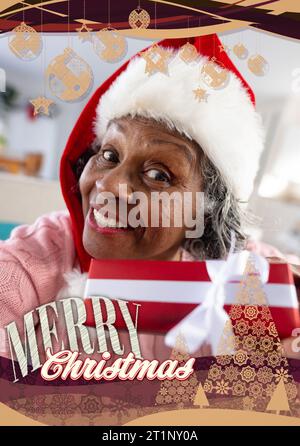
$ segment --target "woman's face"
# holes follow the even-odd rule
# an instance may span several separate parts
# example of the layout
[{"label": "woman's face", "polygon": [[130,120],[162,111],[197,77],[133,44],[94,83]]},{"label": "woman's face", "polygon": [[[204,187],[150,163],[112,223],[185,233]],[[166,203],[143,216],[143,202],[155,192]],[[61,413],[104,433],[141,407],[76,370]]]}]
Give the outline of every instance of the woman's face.
[{"label": "woman's face", "polygon": [[[183,221],[179,227],[175,227],[172,200],[162,208],[160,204],[158,213],[159,223],[155,226],[151,225],[151,209],[154,214],[153,192],[171,194],[176,191],[182,198],[184,192],[192,192],[193,201],[188,212],[194,214],[196,191],[201,191],[201,177],[198,166],[199,152],[194,143],[159,124],[149,120],[123,118],[114,121],[109,125],[98,153],[89,160],[80,178],[80,188],[84,219],[83,244],[86,251],[94,258],[126,258],[170,260],[178,258],[178,250],[184,239],[186,228]],[[111,204],[110,210],[115,209],[114,218],[107,219],[108,213],[103,213],[104,207],[108,205],[108,201],[102,200],[104,196],[115,197],[115,205]],[[146,201],[131,203],[127,201],[132,193],[141,192]],[[170,211],[170,224],[167,228],[162,223],[162,213]],[[144,222],[136,227],[132,226],[129,212]],[[126,201],[128,210],[120,212],[120,203],[124,206]],[[133,208],[137,209],[137,204],[140,204],[140,213],[136,214]],[[123,185],[121,191],[119,185]]]}]

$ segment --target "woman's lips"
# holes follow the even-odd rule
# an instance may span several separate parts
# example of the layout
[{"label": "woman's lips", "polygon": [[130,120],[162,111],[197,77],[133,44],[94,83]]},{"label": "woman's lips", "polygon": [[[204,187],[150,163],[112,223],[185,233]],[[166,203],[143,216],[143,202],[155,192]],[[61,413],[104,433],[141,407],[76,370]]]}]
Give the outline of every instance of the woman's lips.
[{"label": "woman's lips", "polygon": [[[127,233],[134,230],[134,228],[128,227],[109,226],[108,224],[111,224],[111,221],[102,216],[101,218],[99,214],[97,214],[97,210],[92,207],[91,207],[88,214],[88,222],[91,228],[97,232],[101,233],[110,234],[114,234]],[[95,212],[96,211],[97,220],[96,221]]]}]

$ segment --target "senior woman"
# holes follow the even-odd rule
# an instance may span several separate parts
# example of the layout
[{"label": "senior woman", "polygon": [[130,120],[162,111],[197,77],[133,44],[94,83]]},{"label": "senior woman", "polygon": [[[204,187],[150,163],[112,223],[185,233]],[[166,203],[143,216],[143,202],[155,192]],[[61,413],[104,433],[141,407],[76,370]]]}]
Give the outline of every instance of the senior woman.
[{"label": "senior woman", "polygon": [[[245,204],[251,193],[263,146],[263,140],[260,119],[255,110],[253,92],[234,66],[222,48],[216,35],[192,39],[167,40],[160,43],[156,57],[162,57],[160,65],[149,51],[142,52],[120,68],[97,90],[82,113],[71,135],[61,161],[61,184],[68,211],[42,216],[33,226],[23,226],[15,229],[9,240],[0,244],[0,329],[12,321],[21,321],[24,314],[63,295],[78,295],[79,279],[73,271],[87,272],[91,258],[121,258],[177,260],[225,259],[230,246],[230,233],[235,232],[236,249],[245,248],[247,240],[243,225]],[[205,197],[203,235],[197,238],[187,238],[185,225],[177,226],[171,223],[169,227],[157,226],[133,226],[120,221],[118,214],[112,219],[101,213],[101,195],[110,192],[118,202],[129,202],[129,196],[138,191],[150,198],[152,192],[178,193],[191,192],[193,199],[189,212],[194,216],[196,203],[196,192],[203,192]],[[155,336],[141,335],[143,342],[142,353],[147,357],[153,356],[153,346],[157,339]],[[212,80],[221,73],[226,81],[216,88],[209,87],[208,72]],[[182,55],[184,49],[198,52],[197,57],[188,62]],[[128,195],[120,195],[119,184],[125,184]],[[1,353],[6,354],[8,348],[6,338]],[[163,338],[159,346],[163,350]]]}]

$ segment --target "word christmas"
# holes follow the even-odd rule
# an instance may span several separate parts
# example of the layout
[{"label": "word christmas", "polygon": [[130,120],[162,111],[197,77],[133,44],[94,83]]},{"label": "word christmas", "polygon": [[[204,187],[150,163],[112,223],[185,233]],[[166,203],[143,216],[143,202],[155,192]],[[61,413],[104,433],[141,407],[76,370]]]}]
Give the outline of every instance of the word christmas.
[{"label": "word christmas", "polygon": [[45,380],[50,381],[60,378],[65,381],[68,378],[75,380],[82,378],[88,381],[93,379],[97,381],[104,380],[111,381],[115,379],[126,380],[132,380],[136,379],[141,380],[146,379],[151,380],[156,379],[163,380],[168,379],[187,380],[193,372],[193,366],[196,358],[190,358],[182,367],[177,360],[166,360],[160,364],[156,359],[151,361],[147,360],[136,359],[134,354],[131,352],[124,358],[118,358],[111,365],[107,366],[107,362],[112,358],[110,352],[104,352],[101,356],[101,360],[98,362],[94,359],[87,358],[83,361],[78,358],[80,353],[67,350],[53,354],[47,349],[47,354],[48,358],[42,367],[41,371],[41,375]]}]

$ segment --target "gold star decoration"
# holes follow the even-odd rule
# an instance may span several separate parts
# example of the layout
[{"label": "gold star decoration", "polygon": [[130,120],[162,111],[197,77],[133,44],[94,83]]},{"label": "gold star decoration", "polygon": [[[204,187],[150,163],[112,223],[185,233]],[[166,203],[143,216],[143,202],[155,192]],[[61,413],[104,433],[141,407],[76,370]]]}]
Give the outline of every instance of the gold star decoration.
[{"label": "gold star decoration", "polygon": [[200,102],[207,102],[208,95],[206,90],[201,88],[196,88],[198,89],[193,90],[193,92],[195,96],[196,100],[198,100]]},{"label": "gold star decoration", "polygon": [[168,60],[171,56],[171,52],[157,45],[153,45],[151,48],[141,54],[141,58],[142,56],[146,62],[145,72],[150,75],[159,72],[163,73],[168,74]]},{"label": "gold star decoration", "polygon": [[93,29],[88,27],[84,22],[80,28],[76,28],[76,30],[78,33],[78,38],[84,42],[88,41],[91,42],[92,40],[92,36],[91,31],[92,33]]},{"label": "gold star decoration", "polygon": [[30,100],[30,102],[34,107],[34,116],[36,116],[38,114],[43,114],[49,116],[49,109],[52,104],[55,102],[43,96],[41,96],[34,99]]},{"label": "gold star decoration", "polygon": [[225,48],[223,44],[219,44],[221,45],[218,45],[219,51],[222,52],[220,53],[225,52]]},{"label": "gold star decoration", "polygon": [[224,52],[226,52],[228,55],[230,52],[230,48],[226,45],[222,44],[218,46],[219,49],[221,53]]}]

